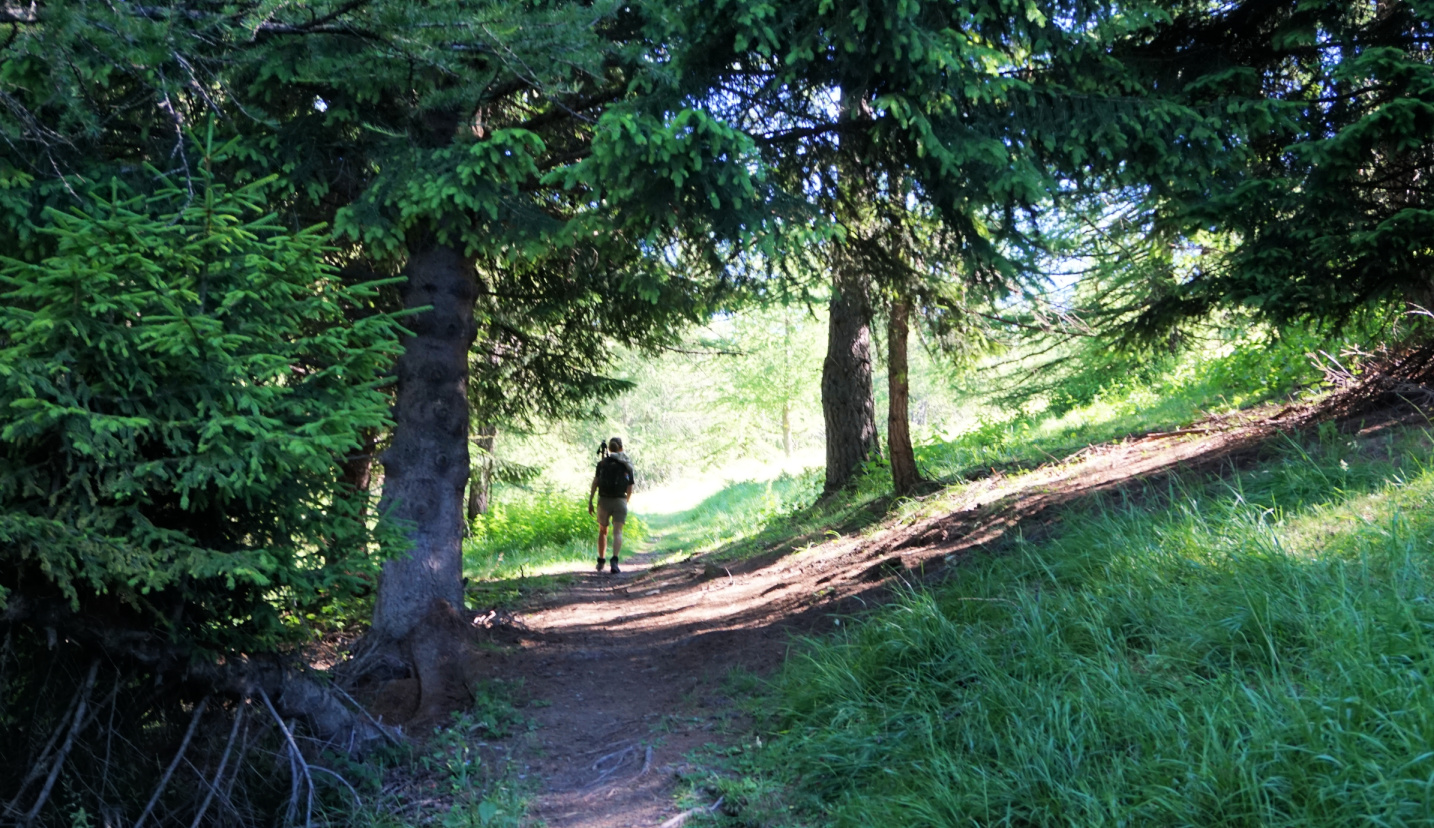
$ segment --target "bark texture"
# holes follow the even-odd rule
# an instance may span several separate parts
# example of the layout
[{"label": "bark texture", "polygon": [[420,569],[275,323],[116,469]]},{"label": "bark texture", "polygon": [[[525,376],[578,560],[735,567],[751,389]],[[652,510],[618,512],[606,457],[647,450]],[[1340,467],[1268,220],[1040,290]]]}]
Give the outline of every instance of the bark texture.
[{"label": "bark texture", "polygon": [[903,298],[892,303],[888,324],[888,380],[889,384],[888,435],[889,458],[895,495],[906,495],[912,492],[921,479],[915,462],[909,427],[909,379],[907,347],[909,335],[910,302]]},{"label": "bark texture", "polygon": [[824,491],[831,494],[849,483],[863,462],[880,457],[880,451],[874,413],[875,407],[872,386],[870,280],[854,261],[839,253],[835,262],[830,310],[828,346],[822,373],[822,403],[826,434],[826,473]]},{"label": "bark texture", "polygon": [[464,532],[464,491],[469,475],[467,373],[468,351],[477,334],[473,315],[477,291],[472,265],[454,248],[433,242],[413,245],[404,288],[405,308],[432,305],[432,309],[406,320],[413,335],[406,338],[397,366],[398,381],[393,442],[383,454],[384,486],[379,509],[404,525],[411,544],[409,553],[385,564],[375,605],[372,632],[380,641],[400,641],[431,610],[436,599],[462,610],[461,544]]}]

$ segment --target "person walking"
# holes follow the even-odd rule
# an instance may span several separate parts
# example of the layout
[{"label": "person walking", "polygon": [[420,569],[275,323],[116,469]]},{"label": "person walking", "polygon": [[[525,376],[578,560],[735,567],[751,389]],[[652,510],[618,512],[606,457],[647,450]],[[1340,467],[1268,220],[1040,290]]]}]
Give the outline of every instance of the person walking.
[{"label": "person walking", "polygon": [[[609,523],[613,525],[610,573],[619,574],[619,557],[622,544],[622,532],[635,482],[635,470],[631,461],[624,452],[622,438],[614,437],[599,446],[599,458],[589,494],[588,509],[590,514],[596,514],[599,527],[597,543],[597,571],[601,572],[605,566]],[[597,497],[596,511],[593,502],[594,493]]]}]

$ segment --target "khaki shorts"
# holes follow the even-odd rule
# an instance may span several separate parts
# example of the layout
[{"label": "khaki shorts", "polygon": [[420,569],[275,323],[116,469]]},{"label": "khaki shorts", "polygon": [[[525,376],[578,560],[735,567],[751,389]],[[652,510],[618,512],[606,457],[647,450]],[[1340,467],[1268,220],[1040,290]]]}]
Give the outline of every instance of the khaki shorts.
[{"label": "khaki shorts", "polygon": [[620,528],[624,525],[627,515],[627,500],[623,497],[597,497],[596,515],[600,527],[607,527],[610,521],[615,526]]}]

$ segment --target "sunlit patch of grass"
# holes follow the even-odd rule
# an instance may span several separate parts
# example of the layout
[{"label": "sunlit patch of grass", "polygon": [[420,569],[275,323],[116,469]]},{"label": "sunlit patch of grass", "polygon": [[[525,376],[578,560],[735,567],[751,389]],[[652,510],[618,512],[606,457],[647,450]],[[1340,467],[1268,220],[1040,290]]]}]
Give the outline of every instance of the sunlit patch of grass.
[{"label": "sunlit patch of grass", "polygon": [[[551,490],[534,491],[511,490],[495,500],[488,514],[475,521],[464,544],[464,571],[469,580],[502,580],[569,571],[577,564],[588,563],[595,557],[596,521],[588,512],[585,495]],[[630,514],[624,529],[624,544],[642,544],[647,532],[643,519]]]},{"label": "sunlit patch of grass", "polygon": [[1286,439],[1263,464],[1217,479],[1184,475],[1067,509],[1053,538],[1012,541],[1002,554],[961,565],[939,590],[914,592],[794,657],[759,707],[772,712],[767,746],[749,749],[742,761],[749,778],[731,792],[751,796],[753,776],[784,782],[813,825],[1080,824],[1294,825],[1423,824],[1434,818],[1434,556],[1434,469],[1428,464],[1429,434],[1414,428],[1382,435],[1377,449],[1330,427],[1307,439]]},{"label": "sunlit patch of grass", "polygon": [[795,476],[784,473],[770,479],[731,482],[690,509],[680,512],[651,516],[650,533],[657,538],[657,550],[665,555],[665,560],[681,560],[756,536],[773,524],[785,521],[793,512],[808,506],[815,500],[820,484],[818,472],[811,470]]},{"label": "sunlit patch of grass", "polygon": [[1086,446],[1127,436],[1188,425],[1213,414],[1220,414],[1283,398],[1317,379],[1306,354],[1320,346],[1320,339],[1288,332],[1268,344],[1261,337],[1208,350],[1193,348],[1178,355],[1154,356],[1132,375],[1076,374],[1053,386],[1045,397],[1066,400],[1058,408],[1050,408],[1048,398],[1029,398],[1022,405],[997,410],[989,408],[958,432],[933,435],[917,445],[918,462],[933,478],[954,480],[990,471],[1027,468],[1062,459]]}]

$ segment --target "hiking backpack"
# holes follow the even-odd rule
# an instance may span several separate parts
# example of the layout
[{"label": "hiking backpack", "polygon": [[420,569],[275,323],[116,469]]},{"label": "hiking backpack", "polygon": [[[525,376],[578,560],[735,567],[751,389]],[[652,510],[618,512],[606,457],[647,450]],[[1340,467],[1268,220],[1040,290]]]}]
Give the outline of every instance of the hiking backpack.
[{"label": "hiking backpack", "polygon": [[632,482],[632,476],[626,464],[617,458],[607,457],[597,463],[596,475],[598,483],[598,492],[601,497],[625,497],[628,485]]}]

